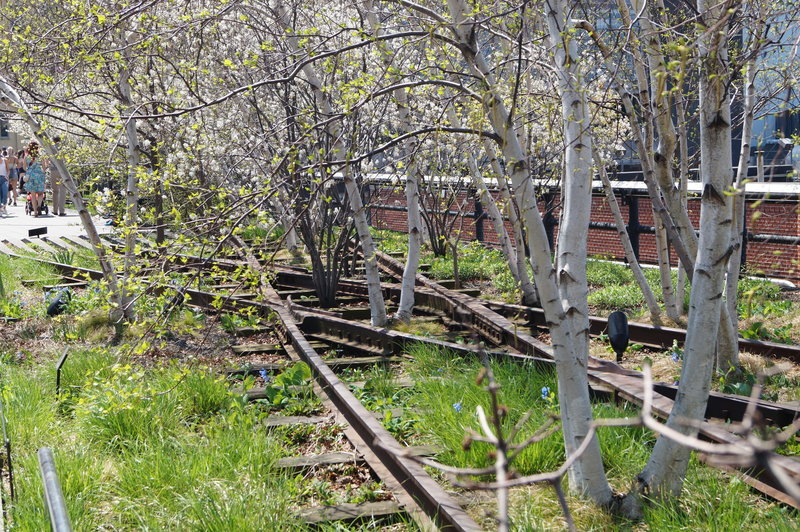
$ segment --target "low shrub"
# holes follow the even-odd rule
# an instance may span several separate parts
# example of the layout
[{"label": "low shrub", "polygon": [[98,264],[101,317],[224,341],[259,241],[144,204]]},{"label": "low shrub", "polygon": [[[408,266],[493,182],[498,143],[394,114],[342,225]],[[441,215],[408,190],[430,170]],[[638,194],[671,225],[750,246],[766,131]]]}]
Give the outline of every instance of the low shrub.
[{"label": "low shrub", "polygon": [[629,309],[638,307],[644,304],[643,295],[636,284],[629,284],[625,285],[610,285],[591,292],[588,297],[589,304],[593,306],[605,309]]},{"label": "low shrub", "polygon": [[635,282],[629,266],[602,260],[588,260],[586,269],[587,281],[590,286],[605,287],[622,285]]}]

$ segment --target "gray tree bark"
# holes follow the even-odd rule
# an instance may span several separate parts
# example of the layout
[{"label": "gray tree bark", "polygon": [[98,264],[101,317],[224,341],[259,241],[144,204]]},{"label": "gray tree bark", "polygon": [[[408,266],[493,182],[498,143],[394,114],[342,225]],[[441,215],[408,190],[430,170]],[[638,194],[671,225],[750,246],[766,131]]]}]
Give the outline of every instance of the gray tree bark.
[{"label": "gray tree bark", "polygon": [[[401,158],[406,160],[405,172],[406,184],[405,189],[407,212],[408,236],[407,254],[402,279],[400,300],[396,316],[401,322],[409,323],[412,316],[414,304],[414,291],[421,250],[422,221],[420,212],[418,174],[418,166],[415,160],[418,142],[414,136],[402,148],[402,154]],[[404,88],[396,88],[393,93],[399,117],[400,128],[407,133],[413,132],[414,128],[411,118],[407,94]],[[374,9],[372,0],[365,0],[364,5],[367,19],[374,35],[379,37],[384,33]],[[388,71],[391,72],[393,67],[393,54],[382,41],[377,43],[381,57]],[[390,73],[390,79],[392,83],[398,82],[400,78]]]},{"label": "gray tree bark", "polygon": [[[386,326],[387,319],[375,249],[366,216],[366,209],[362,201],[360,191],[355,179],[350,165],[345,165],[342,172],[345,186],[348,196],[356,229],[361,243],[364,259],[366,280],[371,312],[371,322],[373,326]],[[334,113],[329,98],[323,89],[322,83],[311,64],[307,64],[302,67],[303,74],[313,91],[318,108],[322,114],[331,117]],[[298,55],[302,53],[298,38],[292,28],[288,10],[282,2],[277,2],[274,8],[276,20],[286,34],[286,41],[293,53]],[[329,120],[326,129],[331,141],[333,155],[346,158],[347,151],[342,139],[342,133],[337,121]]]},{"label": "gray tree bark", "polygon": [[[716,30],[702,33],[699,50],[705,75],[700,76],[700,113],[701,155],[700,172],[703,185],[698,253],[692,283],[684,360],[676,402],[667,423],[671,427],[685,434],[696,435],[697,429],[683,424],[682,419],[698,420],[704,417],[715,360],[715,338],[720,327],[724,270],[730,251],[730,235],[732,220],[732,201],[725,191],[731,180],[731,115],[727,87],[730,77],[727,61],[727,16],[724,5],[707,6],[704,0],[698,0],[697,7],[705,22]],[[645,468],[638,477],[643,490],[662,496],[677,496],[681,490],[691,451],[680,444],[666,438],[659,438]]]},{"label": "gray tree bark", "polygon": [[[588,435],[592,418],[586,369],[588,358],[588,316],[584,311],[587,293],[577,287],[586,285],[585,274],[581,280],[581,267],[585,268],[585,239],[580,243],[581,224],[573,224],[565,234],[574,247],[571,251],[565,243],[562,247],[562,258],[557,269],[552,262],[546,232],[536,203],[527,155],[523,149],[488,64],[477,44],[474,21],[466,19],[465,13],[471,11],[464,0],[448,0],[448,7],[453,20],[451,26],[463,58],[484,86],[483,109],[495,132],[501,139],[500,146],[508,164],[509,172],[525,224],[534,277],[549,324],[558,375],[559,394],[566,453],[572,456]],[[601,505],[608,504],[613,497],[605,475],[597,439],[593,438],[583,455],[575,462],[569,473],[570,488],[574,491],[588,496]],[[564,202],[585,205],[591,201],[586,195],[591,179],[582,173],[583,161],[591,158],[591,144],[578,143],[571,137],[567,141],[570,161],[575,163],[574,171],[567,175],[566,180],[582,177],[586,181],[584,190],[576,183],[568,185]],[[566,50],[571,49],[569,62],[575,69],[577,64],[574,43],[565,42],[563,47],[556,49],[556,66],[561,72],[561,87],[568,95],[573,93],[575,79],[567,62]],[[566,26],[567,10],[563,2],[547,2],[546,11],[556,42],[570,34]],[[588,120],[569,130],[580,137],[588,126]],[[566,283],[563,294],[578,297],[578,301],[565,299],[559,285],[562,281]],[[577,91],[579,105],[582,109],[586,99]],[[565,120],[571,120],[571,114],[565,114]],[[588,210],[576,216],[588,216]],[[569,206],[570,211],[581,208]],[[584,266],[573,264],[582,261]]]}]

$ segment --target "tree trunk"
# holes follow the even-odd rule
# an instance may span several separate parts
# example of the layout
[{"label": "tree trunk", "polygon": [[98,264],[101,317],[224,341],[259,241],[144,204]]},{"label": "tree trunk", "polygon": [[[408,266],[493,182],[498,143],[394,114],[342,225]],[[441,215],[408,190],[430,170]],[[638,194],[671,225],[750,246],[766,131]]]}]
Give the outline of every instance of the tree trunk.
[{"label": "tree trunk", "polygon": [[[364,259],[366,279],[371,312],[371,325],[385,327],[387,319],[374,245],[369,229],[366,214],[366,209],[363,204],[359,188],[354,178],[350,165],[345,165],[342,171],[345,186],[351,206],[353,219],[362,247]],[[301,70],[314,93],[317,105],[321,114],[331,117],[334,113],[328,97],[325,93],[321,82],[311,64],[305,64]],[[275,8],[276,20],[286,34],[285,39],[293,53],[300,55],[302,50],[291,26],[288,11],[283,3],[278,3]],[[347,158],[347,151],[342,140],[342,133],[337,121],[329,120],[326,127],[332,146],[332,155]]]},{"label": "tree trunk", "polygon": [[127,143],[127,155],[128,171],[126,191],[126,204],[124,234],[125,248],[121,299],[125,318],[129,321],[135,320],[135,310],[131,290],[132,285],[137,274],[134,270],[136,263],[135,249],[138,232],[138,174],[140,167],[140,150],[137,131],[136,108],[132,99],[130,81],[130,72],[128,67],[130,63],[127,39],[123,37],[123,51],[124,63],[119,73],[118,86],[120,97],[120,102],[124,107],[128,117],[125,123],[125,131]]},{"label": "tree trunk", "polygon": [[657,216],[654,216],[655,226],[655,237],[662,293],[665,309],[670,320],[678,324],[681,315],[677,312],[676,299],[673,290],[672,278],[671,274],[672,272],[670,260],[669,245],[663,223]]},{"label": "tree trunk", "polygon": [[[747,176],[750,152],[750,144],[754,114],[755,97],[756,53],[752,49],[750,57],[745,66],[744,82],[743,115],[741,146],[735,186],[736,193],[733,202],[733,222],[731,228],[731,245],[733,250],[728,263],[725,290],[727,307],[730,324],[734,331],[738,331],[738,314],[737,305],[738,285],[742,253],[742,241],[744,237],[745,200],[744,181]],[[738,348],[734,351],[737,355],[734,360],[724,356],[725,352],[721,349],[717,361],[718,367],[722,371],[738,366]],[[751,34],[755,36],[757,47],[762,37],[763,18],[758,16],[757,29]]]},{"label": "tree trunk", "polygon": [[512,196],[503,170],[499,162],[493,144],[487,139],[483,139],[484,149],[489,158],[492,169],[496,177],[501,198],[505,204],[509,219],[513,229],[516,246],[515,253],[517,260],[516,269],[523,297],[523,304],[531,306],[539,306],[540,302],[538,293],[534,284],[531,280],[528,270],[528,262],[525,251],[525,240],[523,226],[518,213],[516,201]]},{"label": "tree trunk", "polygon": [[[401,158],[406,160],[406,185],[405,189],[407,212],[408,236],[407,256],[402,278],[400,301],[396,315],[397,319],[405,323],[409,323],[412,316],[414,304],[414,290],[420,257],[421,245],[421,230],[422,222],[420,212],[418,176],[419,171],[415,160],[418,142],[413,136],[402,149]],[[411,118],[407,94],[405,88],[397,88],[393,92],[395,102],[397,107],[401,129],[407,133],[413,132],[414,128]],[[365,0],[364,4],[366,12],[366,16],[375,37],[380,37],[384,33],[374,9],[372,0]],[[388,72],[393,72],[393,55],[382,41],[378,45],[381,57]],[[400,82],[398,78],[395,74],[390,76],[392,83]]]},{"label": "tree trunk", "polygon": [[611,211],[616,223],[625,255],[634,277],[642,292],[651,317],[651,321],[655,324],[660,324],[660,309],[655,296],[647,281],[636,257],[628,234],[624,220],[610,181],[605,168],[600,160],[597,164],[604,188],[606,197]]},{"label": "tree trunk", "polygon": [[[592,179],[592,141],[590,131],[591,118],[579,70],[580,61],[570,19],[570,10],[565,0],[546,0],[544,5],[550,43],[553,50],[555,67],[562,107],[565,142],[565,173],[563,177],[561,222],[556,250],[556,264],[558,280],[558,294],[561,301],[565,324],[571,330],[574,359],[558,364],[559,402],[576,408],[563,412],[562,423],[568,457],[585,438],[592,418],[591,405],[587,396],[577,402],[576,397],[588,395],[588,382],[585,369],[588,359],[589,337],[588,287],[586,277],[587,242],[591,209]],[[569,474],[571,488],[575,491],[588,495],[598,502],[609,502],[610,492],[598,446],[587,449],[588,455],[578,461]]]},{"label": "tree trunk", "polygon": [[[703,185],[701,204],[699,248],[692,282],[684,361],[677,398],[667,423],[671,427],[686,434],[695,435],[698,429],[684,425],[683,420],[700,420],[704,417],[715,359],[715,342],[708,340],[716,337],[719,329],[725,264],[730,251],[731,199],[724,193],[731,181],[731,118],[727,87],[730,77],[727,61],[727,24],[720,19],[726,15],[719,6],[706,7],[705,0],[698,0],[698,11],[704,14],[706,24],[722,26],[700,37],[700,54],[705,74],[700,77],[700,111],[701,157],[700,171]],[[658,438],[653,452],[639,479],[644,490],[662,496],[677,496],[681,490],[690,455],[689,449],[667,438]]]},{"label": "tree trunk", "polygon": [[[686,97],[681,93],[677,103],[678,114],[681,118],[678,122],[679,150],[679,183],[681,203],[684,209],[688,208],[689,153],[688,146],[688,129],[686,123]],[[680,317],[685,314],[685,297],[687,277],[686,270],[683,264],[679,261],[677,268],[677,282],[675,290],[675,297]]]},{"label": "tree trunk", "polygon": [[[501,140],[500,144],[516,194],[521,200],[519,204],[526,229],[534,277],[549,324],[558,375],[563,432],[567,456],[573,455],[587,435],[592,419],[586,368],[588,356],[588,326],[582,331],[580,324],[586,316],[573,319],[586,304],[586,293],[581,294],[583,301],[575,302],[562,299],[557,282],[572,275],[575,283],[581,284],[579,267],[573,271],[569,260],[558,273],[552,262],[546,232],[536,203],[527,155],[514,129],[508,112],[498,91],[490,68],[477,45],[475,25],[463,15],[471,11],[463,0],[448,0],[448,6],[453,20],[452,29],[463,57],[473,72],[484,84],[484,111],[494,130]],[[605,475],[597,439],[593,437],[593,442],[571,468],[569,474],[571,489],[590,497],[603,506],[611,501],[612,494]],[[565,7],[562,2],[547,2],[547,15],[554,26],[556,39],[560,42]],[[571,190],[565,197],[565,201],[585,204],[586,200]],[[566,69],[564,49],[556,49],[560,61],[558,69]],[[571,157],[579,158],[591,157],[590,145],[586,154],[574,153]],[[578,153],[582,146],[570,145],[569,149]],[[562,82],[569,88],[570,80],[562,78]],[[571,241],[576,240],[577,231],[571,233]],[[566,292],[578,292],[570,287]],[[576,257],[581,251],[576,249]],[[569,46],[574,50],[574,43]]]},{"label": "tree trunk", "polygon": [[[538,298],[528,275],[527,268],[524,261],[519,261],[518,254],[512,245],[510,237],[506,229],[502,214],[481,173],[474,156],[469,152],[468,157],[468,166],[475,185],[482,202],[486,205],[489,216],[501,245],[501,249],[508,265],[512,275],[523,294],[523,302],[528,305],[534,304]],[[461,123],[452,106],[448,106],[448,114],[451,124],[455,127],[461,127]]]}]

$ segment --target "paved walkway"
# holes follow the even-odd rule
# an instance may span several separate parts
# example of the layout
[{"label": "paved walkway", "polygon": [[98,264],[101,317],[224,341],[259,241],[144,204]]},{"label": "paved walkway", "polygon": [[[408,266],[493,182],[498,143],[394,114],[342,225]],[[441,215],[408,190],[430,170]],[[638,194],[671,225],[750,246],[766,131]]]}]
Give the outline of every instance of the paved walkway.
[{"label": "paved walkway", "polygon": [[[34,217],[25,214],[25,202],[19,199],[16,206],[7,206],[8,216],[0,216],[0,240],[18,241],[29,236],[28,230],[45,227],[47,231],[46,236],[50,238],[57,238],[62,236],[77,237],[86,234],[76,210],[66,209],[66,216],[55,216],[51,214]],[[99,233],[109,232],[113,228],[105,225],[106,220],[94,216],[94,222]]]}]

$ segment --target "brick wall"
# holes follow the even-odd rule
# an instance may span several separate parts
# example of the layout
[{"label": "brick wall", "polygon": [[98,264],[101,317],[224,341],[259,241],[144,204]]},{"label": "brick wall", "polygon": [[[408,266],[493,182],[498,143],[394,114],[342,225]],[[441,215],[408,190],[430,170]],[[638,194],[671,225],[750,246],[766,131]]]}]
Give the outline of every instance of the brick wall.
[{"label": "brick wall", "polygon": [[[747,202],[747,226],[750,233],[783,235],[796,237],[800,235],[800,209],[796,200],[762,200]],[[751,271],[798,281],[800,277],[800,246],[763,242],[747,242],[747,268]],[[405,196],[403,190],[384,188],[374,193],[372,201],[372,225],[378,228],[402,231],[407,231],[406,211],[384,209],[379,206],[405,207]],[[616,231],[589,229],[588,251],[590,255],[621,259],[625,256]],[[592,221],[614,223],[613,218],[604,195],[595,195],[592,202]],[[640,234],[640,260],[645,263],[654,263],[657,259],[654,235]],[[469,216],[459,216],[454,227],[461,230],[461,237],[465,240],[475,239],[475,220]],[[652,208],[649,198],[639,198],[639,216],[641,225],[649,226],[654,225]],[[500,243],[490,219],[483,222],[485,242],[492,244]],[[696,198],[689,200],[689,213],[695,227],[699,226],[700,200]],[[628,221],[628,204],[618,199],[624,220]],[[466,212],[474,211],[474,202],[468,201],[465,207]],[[510,223],[505,221],[506,227],[513,240]],[[557,204],[553,213],[558,219],[559,211]],[[540,212],[544,212],[545,205],[540,201]],[[673,254],[673,264],[677,264],[677,257]],[[558,229],[556,225],[555,233],[557,239]]]}]

